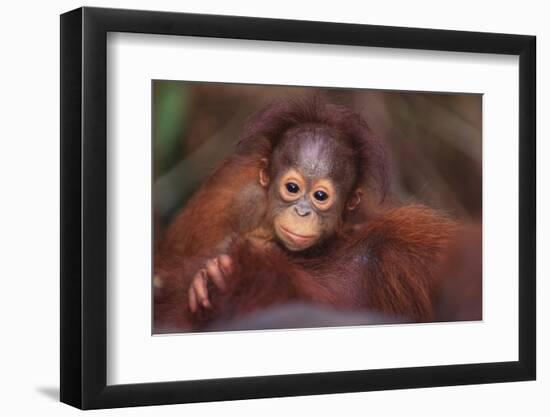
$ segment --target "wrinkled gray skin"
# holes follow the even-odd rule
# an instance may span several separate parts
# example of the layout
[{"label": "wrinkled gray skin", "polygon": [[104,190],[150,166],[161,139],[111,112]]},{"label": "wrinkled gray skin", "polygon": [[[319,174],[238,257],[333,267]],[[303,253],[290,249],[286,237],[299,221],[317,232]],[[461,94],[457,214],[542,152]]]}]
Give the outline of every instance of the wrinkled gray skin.
[{"label": "wrinkled gray skin", "polygon": [[[357,177],[355,164],[354,151],[346,146],[329,127],[317,125],[303,125],[287,132],[278,144],[272,155],[270,170],[271,183],[269,189],[269,202],[268,211],[272,218],[292,205],[300,217],[312,215],[317,217],[323,232],[321,240],[328,238],[336,231],[342,219],[342,215],[347,201],[350,196]],[[281,178],[290,168],[294,168],[306,178],[306,193],[296,201],[286,202],[280,198],[278,188]],[[327,211],[318,210],[312,202],[310,193],[312,185],[320,179],[330,179],[334,185],[336,201]]]}]

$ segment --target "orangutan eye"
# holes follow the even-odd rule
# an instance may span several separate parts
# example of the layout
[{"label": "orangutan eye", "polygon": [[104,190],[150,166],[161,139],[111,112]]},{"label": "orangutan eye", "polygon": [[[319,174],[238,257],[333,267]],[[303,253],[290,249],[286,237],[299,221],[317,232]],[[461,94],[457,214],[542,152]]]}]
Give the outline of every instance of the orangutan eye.
[{"label": "orangutan eye", "polygon": [[285,184],[287,191],[294,194],[299,192],[300,189],[298,185],[292,182],[290,182]]},{"label": "orangutan eye", "polygon": [[323,201],[327,200],[329,196],[328,195],[326,192],[319,190],[318,190],[313,195],[315,199],[322,202]]}]

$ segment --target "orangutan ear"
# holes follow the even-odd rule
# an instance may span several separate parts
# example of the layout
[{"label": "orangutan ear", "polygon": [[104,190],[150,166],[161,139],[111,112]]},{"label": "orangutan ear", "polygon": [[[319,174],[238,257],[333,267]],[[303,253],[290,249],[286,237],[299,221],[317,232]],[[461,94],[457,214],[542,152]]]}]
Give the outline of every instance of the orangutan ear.
[{"label": "orangutan ear", "polygon": [[267,187],[268,186],[270,181],[269,176],[267,172],[268,164],[268,159],[263,157],[260,161],[259,181],[260,183],[263,187]]},{"label": "orangutan ear", "polygon": [[363,192],[360,188],[357,188],[352,194],[347,203],[346,208],[351,211],[355,209],[359,204],[360,203]]}]

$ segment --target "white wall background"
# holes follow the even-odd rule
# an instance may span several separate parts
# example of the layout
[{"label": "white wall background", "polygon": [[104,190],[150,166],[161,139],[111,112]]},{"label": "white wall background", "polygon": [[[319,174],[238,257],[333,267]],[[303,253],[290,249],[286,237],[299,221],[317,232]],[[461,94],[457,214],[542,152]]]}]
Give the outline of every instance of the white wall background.
[{"label": "white wall background", "polygon": [[[0,245],[2,278],[5,284],[0,303],[1,336],[0,351],[0,409],[3,415],[74,415],[78,411],[57,402],[58,391],[59,229],[59,14],[82,5],[76,1],[62,0],[54,4],[45,2],[8,2],[2,7],[0,81],[0,173],[3,203],[0,207]],[[550,133],[550,126],[543,118],[550,93],[550,85],[543,73],[549,73],[550,34],[544,2],[532,0],[483,2],[466,0],[450,3],[438,1],[377,1],[299,2],[295,0],[263,2],[248,0],[202,0],[198,2],[129,0],[117,1],[88,1],[85,5],[206,13],[227,14],[482,31],[534,34],[538,36],[538,124],[539,196],[538,335],[538,381],[533,382],[320,396],[100,411],[98,415],[175,415],[199,413],[204,416],[225,415],[363,415],[367,414],[441,416],[486,415],[549,415],[550,405],[547,395],[550,390],[550,362],[545,354],[549,351],[550,331],[546,320],[550,315],[550,304],[542,304],[550,295],[548,252],[550,248],[550,221],[541,214],[550,211],[550,193],[542,189],[550,177],[550,164],[542,165],[550,156],[550,146],[541,140]]]}]

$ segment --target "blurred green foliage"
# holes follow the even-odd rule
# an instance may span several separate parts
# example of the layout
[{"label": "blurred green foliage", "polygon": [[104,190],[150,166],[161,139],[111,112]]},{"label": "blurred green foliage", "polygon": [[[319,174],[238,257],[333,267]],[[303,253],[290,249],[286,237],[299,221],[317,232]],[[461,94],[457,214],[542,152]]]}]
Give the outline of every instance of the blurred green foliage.
[{"label": "blurred green foliage", "polygon": [[153,87],[154,95],[154,101],[153,105],[154,113],[154,140],[155,178],[164,174],[174,165],[178,162],[182,139],[185,137],[188,115],[189,95],[186,86],[180,82],[168,82],[155,82]]}]

